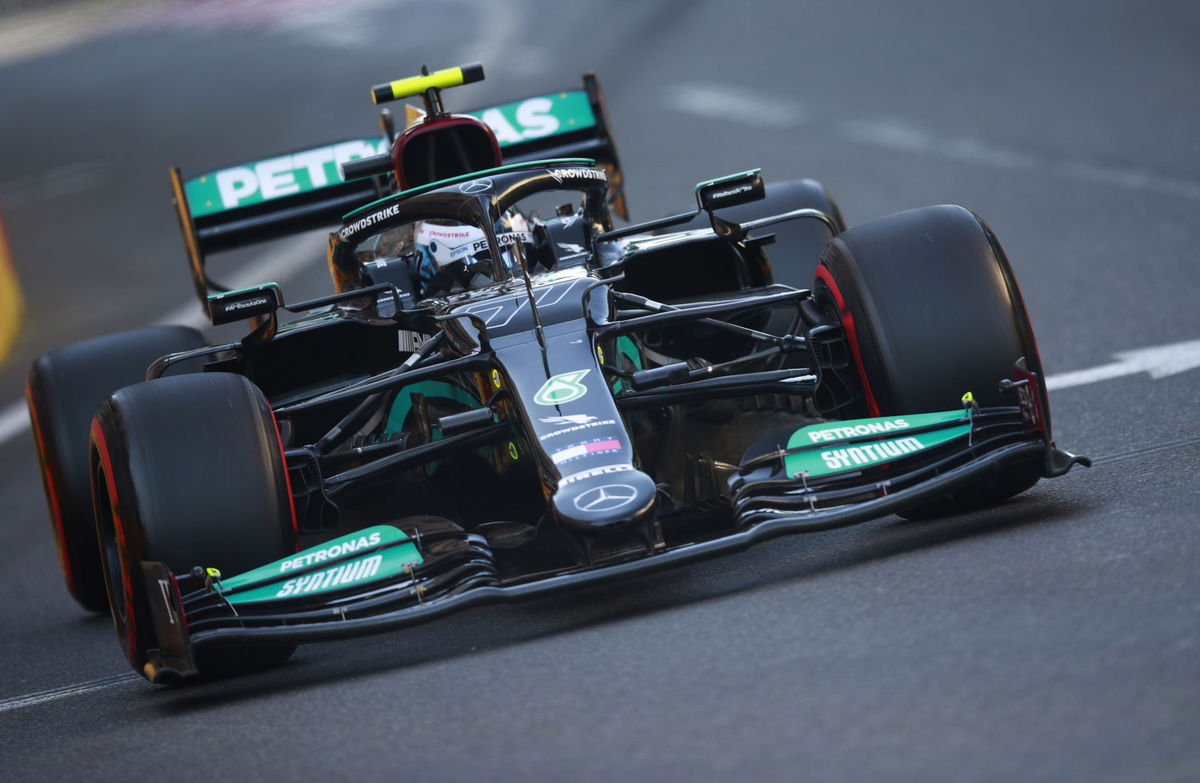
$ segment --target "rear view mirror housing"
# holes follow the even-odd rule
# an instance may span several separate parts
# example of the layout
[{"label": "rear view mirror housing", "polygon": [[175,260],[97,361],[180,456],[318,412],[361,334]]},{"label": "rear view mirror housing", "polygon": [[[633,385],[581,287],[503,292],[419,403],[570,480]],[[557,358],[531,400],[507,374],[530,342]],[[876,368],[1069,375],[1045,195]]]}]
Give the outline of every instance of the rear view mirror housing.
[{"label": "rear view mirror housing", "polygon": [[765,195],[765,187],[761,174],[761,168],[740,173],[697,184],[695,190],[697,202],[700,209],[711,213],[716,210],[763,199]]},{"label": "rear view mirror housing", "polygon": [[283,306],[283,298],[279,287],[275,282],[206,297],[210,321],[216,326],[242,320],[267,316],[273,319],[276,311]]},{"label": "rear view mirror housing", "polygon": [[714,232],[723,237],[740,242],[746,233],[741,226],[715,214],[715,210],[731,207],[764,199],[766,195],[764,182],[761,175],[761,168],[743,172],[699,183],[695,187],[697,210],[604,232],[595,238],[596,243],[638,233],[662,230],[689,222],[702,213],[707,213]]}]

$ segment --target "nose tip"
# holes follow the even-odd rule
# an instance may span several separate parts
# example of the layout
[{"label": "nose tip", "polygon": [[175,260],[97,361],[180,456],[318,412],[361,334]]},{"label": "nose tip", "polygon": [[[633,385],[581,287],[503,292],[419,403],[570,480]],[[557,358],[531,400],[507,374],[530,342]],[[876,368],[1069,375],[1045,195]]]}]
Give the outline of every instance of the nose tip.
[{"label": "nose tip", "polygon": [[597,469],[577,478],[568,476],[561,484],[553,499],[553,506],[560,521],[569,529],[579,532],[593,533],[620,530],[643,521],[654,509],[657,490],[653,481],[647,474],[628,466],[618,466],[614,469]]}]

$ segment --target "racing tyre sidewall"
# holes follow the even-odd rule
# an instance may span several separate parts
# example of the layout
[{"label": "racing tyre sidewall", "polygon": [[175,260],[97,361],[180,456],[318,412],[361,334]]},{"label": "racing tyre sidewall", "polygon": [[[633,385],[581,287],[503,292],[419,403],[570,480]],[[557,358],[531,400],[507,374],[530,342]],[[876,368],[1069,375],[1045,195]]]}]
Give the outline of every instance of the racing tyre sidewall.
[{"label": "racing tyre sidewall", "polygon": [[[101,405],[91,428],[91,459],[97,535],[114,624],[131,667],[143,673],[148,650],[157,646],[141,565],[143,561],[161,561],[175,574],[197,567],[213,567],[230,576],[284,557],[297,549],[296,521],[278,429],[271,408],[259,390],[243,376],[221,373],[202,373],[154,380],[119,390]],[[203,651],[195,661],[202,675],[222,675],[283,662],[295,647],[290,644],[265,647],[234,647]]]}]

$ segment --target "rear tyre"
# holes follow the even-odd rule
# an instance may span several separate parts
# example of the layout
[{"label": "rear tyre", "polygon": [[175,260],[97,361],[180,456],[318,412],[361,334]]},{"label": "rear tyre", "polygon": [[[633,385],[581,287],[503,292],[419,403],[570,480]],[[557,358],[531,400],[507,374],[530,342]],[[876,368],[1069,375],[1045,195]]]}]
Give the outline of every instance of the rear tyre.
[{"label": "rear tyre", "polygon": [[[214,567],[231,576],[296,552],[297,541],[295,519],[282,448],[273,412],[259,389],[242,376],[220,373],[199,373],[159,379],[121,389],[102,404],[91,426],[91,458],[97,533],[115,628],[132,668],[142,673],[150,647],[157,647],[140,562],[161,561],[173,572],[185,572],[196,566]],[[194,662],[202,675],[218,676],[283,663],[294,649],[294,644],[259,647],[232,647],[209,650]]]},{"label": "rear tyre", "polygon": [[204,337],[194,328],[179,326],[159,326],[106,336],[77,343],[41,356],[33,363],[27,380],[26,395],[44,487],[61,566],[69,593],[87,610],[104,611],[109,607],[100,563],[98,559],[88,460],[88,434],[92,417],[105,397],[122,387],[142,381],[151,362],[164,355],[204,347]]},{"label": "rear tyre", "polygon": [[[1045,401],[1044,376],[1033,333],[1011,267],[995,237],[976,215],[959,206],[936,206],[902,212],[849,229],[830,242],[818,268],[814,290],[817,302],[837,312],[847,334],[865,392],[865,415],[886,416],[959,408],[962,394],[970,390],[981,406],[1012,405],[1014,400],[998,390],[998,381],[1011,376],[1013,365],[1024,357],[1027,368],[1038,375]],[[1001,468],[990,478],[938,500],[907,511],[902,516],[920,518],[960,512],[991,505],[1031,487],[1040,478],[1039,465],[1033,460]]]}]

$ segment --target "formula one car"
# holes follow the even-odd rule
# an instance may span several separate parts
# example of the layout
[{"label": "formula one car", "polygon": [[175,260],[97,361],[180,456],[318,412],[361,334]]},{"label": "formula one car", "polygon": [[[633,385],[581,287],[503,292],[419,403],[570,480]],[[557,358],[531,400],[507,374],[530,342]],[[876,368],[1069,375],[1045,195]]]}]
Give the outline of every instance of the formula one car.
[{"label": "formula one car", "polygon": [[[520,600],[740,550],[779,535],[832,529],[892,514],[921,518],[991,505],[1087,460],[1054,447],[1041,361],[1016,281],[997,239],[979,218],[959,206],[918,208],[847,229],[826,190],[809,180],[766,186],[758,170],[700,183],[694,210],[614,229],[611,214],[625,212],[619,162],[598,84],[463,115],[445,113],[440,90],[483,77],[479,66],[465,66],[376,86],[377,102],[421,94],[425,105],[398,135],[385,120],[386,141],[353,140],[183,181],[176,170],[171,177],[196,287],[214,324],[252,319],[250,334],[238,342],[208,347],[192,329],[162,327],[100,338],[43,356],[31,370],[28,398],[67,586],[85,607],[108,605],[131,666],[156,683],[282,663],[297,644],[397,629],[482,603]],[[350,205],[327,245],[334,295],[289,305],[276,284],[210,294],[206,254],[334,220]],[[303,314],[285,325],[280,312]]]}]

